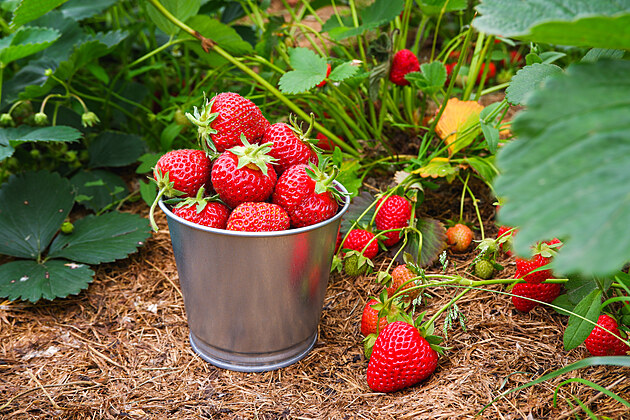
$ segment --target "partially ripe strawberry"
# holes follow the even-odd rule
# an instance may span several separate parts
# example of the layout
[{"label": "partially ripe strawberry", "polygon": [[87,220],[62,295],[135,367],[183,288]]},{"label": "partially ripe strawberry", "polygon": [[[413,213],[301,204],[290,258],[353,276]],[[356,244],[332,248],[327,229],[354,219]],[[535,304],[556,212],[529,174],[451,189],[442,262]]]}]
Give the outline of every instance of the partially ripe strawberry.
[{"label": "partially ripe strawberry", "polygon": [[446,234],[447,238],[447,242],[453,252],[462,252],[466,251],[469,247],[472,241],[473,237],[473,233],[471,229],[467,226],[459,223],[447,229]]},{"label": "partially ripe strawberry", "polygon": [[[621,336],[618,326],[617,321],[605,313],[599,316],[597,323],[598,327],[594,327],[592,331],[585,341],[586,346],[591,355],[596,356],[603,356],[626,355],[626,353],[630,351],[630,347],[611,334],[612,333],[618,336]],[[602,327],[611,332],[604,331],[601,327]]]},{"label": "partially ripe strawberry", "polygon": [[530,283],[517,283],[512,290],[512,302],[517,310],[526,313],[541,304],[524,298],[534,299],[542,302],[549,303],[553,302],[560,294],[562,286],[556,283],[540,283],[536,284]]},{"label": "partially ripe strawberry", "polygon": [[400,50],[394,55],[390,69],[389,78],[391,82],[399,86],[406,86],[410,84],[404,77],[409,73],[419,71],[420,67],[419,61],[416,55],[411,51],[407,49]]},{"label": "partially ripe strawberry", "polygon": [[357,251],[362,253],[367,258],[372,259],[378,254],[378,243],[374,233],[361,229],[354,229],[349,232],[341,246],[343,248]]},{"label": "partially ripe strawberry", "polygon": [[362,314],[361,325],[361,334],[367,337],[370,334],[376,334],[384,329],[388,322],[386,317],[378,318],[378,311],[373,308],[372,306],[381,302],[375,299],[370,299],[365,306],[364,310]]},{"label": "partially ripe strawberry", "polygon": [[252,143],[259,143],[266,129],[270,125],[260,110],[252,101],[232,92],[224,92],[216,95],[210,100],[206,99],[201,111],[194,107],[194,115],[186,114],[189,120],[198,127],[198,136],[203,149],[209,151],[221,153],[232,147],[242,145],[242,136]]},{"label": "partially ripe strawberry", "polygon": [[204,197],[204,188],[201,187],[196,197],[187,199],[177,204],[172,210],[175,215],[191,222],[204,226],[220,229],[225,229],[230,212],[229,208],[224,204],[220,202],[215,197]]},{"label": "partially ripe strawberry", "polygon": [[279,231],[289,229],[290,223],[289,217],[285,210],[275,204],[264,202],[246,202],[240,204],[232,211],[227,222],[227,230],[235,231],[258,232]]},{"label": "partially ripe strawberry", "polygon": [[[406,264],[402,264],[397,266],[392,270],[391,275],[392,279],[390,284],[387,288],[387,293],[388,297],[392,297],[395,294],[415,286],[415,283],[411,279],[418,276],[408,268]],[[412,300],[418,296],[419,290],[417,289],[410,292],[405,293],[400,296]]]},{"label": "partially ripe strawberry", "polygon": [[243,139],[245,145],[234,147],[222,153],[215,161],[212,168],[211,177],[212,186],[219,196],[229,207],[234,208],[243,202],[264,201],[272,194],[277,178],[276,173],[272,165],[273,160],[268,154],[269,148],[268,144],[259,145],[255,144],[249,144],[247,140]]},{"label": "partially ripe strawberry", "polygon": [[[410,202],[402,196],[396,195],[392,195],[388,197],[379,199],[376,206],[375,226],[382,231],[393,229],[400,229],[408,226],[411,216],[412,207]],[[388,248],[394,245],[401,240],[400,231],[392,231],[384,234],[383,244]]]},{"label": "partially ripe strawberry", "polygon": [[367,371],[367,382],[370,388],[377,392],[394,392],[416,384],[429,377],[437,368],[438,354],[413,325],[402,321],[397,321],[387,325],[377,338],[372,351]]}]

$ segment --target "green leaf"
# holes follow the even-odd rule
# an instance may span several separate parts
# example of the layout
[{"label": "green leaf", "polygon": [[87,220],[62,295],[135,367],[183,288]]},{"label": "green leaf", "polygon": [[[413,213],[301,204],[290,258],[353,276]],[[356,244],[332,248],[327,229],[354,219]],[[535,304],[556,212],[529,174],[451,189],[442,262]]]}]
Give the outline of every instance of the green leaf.
[{"label": "green leaf", "polygon": [[90,158],[88,165],[92,168],[101,167],[121,167],[129,165],[135,162],[144,153],[145,144],[139,136],[125,133],[110,131],[105,131],[98,135],[89,146],[88,150]]},{"label": "green leaf", "polygon": [[90,171],[81,171],[74,175],[70,180],[72,184],[76,189],[78,195],[90,197],[89,200],[80,201],[82,205],[96,212],[101,210],[113,203],[124,198],[128,193],[128,187],[122,178],[114,173],[103,170],[94,170]]},{"label": "green leaf", "polygon": [[0,135],[0,162],[12,156],[15,150],[11,145],[8,140]]},{"label": "green leaf", "polygon": [[509,102],[515,105],[525,105],[529,94],[540,88],[549,77],[558,74],[562,74],[562,69],[556,65],[550,64],[535,63],[524,67],[517,72],[512,78],[509,86],[506,91],[506,97]]},{"label": "green leaf", "polygon": [[625,52],[623,50],[609,49],[596,48],[592,48],[587,52],[581,60],[583,62],[593,62],[604,59],[621,59],[624,55]]},{"label": "green leaf", "polygon": [[630,71],[630,62],[618,60],[572,65],[562,74],[551,78],[527,99],[528,107],[517,115],[511,127],[518,138],[501,149],[497,157],[497,164],[501,172],[495,183],[496,195],[506,201],[499,215],[500,223],[519,227],[519,234],[514,237],[515,252],[526,256],[530,246],[539,241],[556,237],[563,240],[564,246],[554,260],[554,267],[559,272],[567,274],[581,273],[587,276],[606,275],[618,270],[628,261],[630,254],[630,185],[627,178],[630,164],[630,81],[627,76]]},{"label": "green leaf", "polygon": [[[231,54],[237,56],[241,56],[249,54],[253,51],[252,45],[242,39],[242,38],[234,28],[208,16],[204,15],[197,15],[188,20],[186,23],[207,38],[211,40]],[[196,43],[194,49],[201,55],[206,54],[198,43]],[[182,33],[182,37],[189,38],[193,37],[187,33]]]},{"label": "green leaf", "polygon": [[447,78],[447,74],[445,66],[440,61],[435,61],[430,63],[425,63],[420,66],[420,72],[410,73],[405,77],[419,89],[426,93],[431,94],[438,92],[444,85]]},{"label": "green leaf", "polygon": [[334,67],[329,76],[330,81],[340,82],[344,80],[348,79],[354,76],[358,72],[359,68],[351,62],[346,62]]},{"label": "green leaf", "polygon": [[416,227],[420,233],[414,232],[408,233],[408,241],[404,248],[403,252],[398,252],[398,246],[391,249],[390,254],[398,256],[396,258],[399,263],[404,263],[404,254],[409,253],[420,266],[425,267],[430,265],[437,260],[440,254],[446,247],[446,235],[444,226],[439,220],[423,217],[416,220]]},{"label": "green leaf", "polygon": [[551,2],[544,0],[484,0],[476,8],[480,16],[473,20],[473,26],[480,32],[536,42],[551,44],[607,48],[630,49],[630,4],[626,1],[601,0],[596,2],[589,0],[559,0]]},{"label": "green leaf", "polygon": [[68,60],[61,63],[58,69],[54,74],[58,77],[64,79],[70,78],[76,72],[98,58],[106,55],[117,45],[130,35],[126,32],[117,30],[104,33],[99,33],[89,36],[80,44],[76,46]]},{"label": "green leaf", "polygon": [[139,188],[141,196],[144,202],[150,207],[155,200],[157,196],[157,189],[155,183],[151,182],[146,182],[139,179]]},{"label": "green leaf", "polygon": [[419,0],[418,3],[420,8],[424,14],[435,16],[441,13],[443,8],[445,12],[449,12],[461,10],[465,10],[468,6],[468,0]]},{"label": "green leaf", "polygon": [[595,326],[588,321],[596,323],[600,314],[601,296],[601,291],[597,289],[588,294],[585,298],[578,303],[573,310],[573,314],[569,316],[568,324],[563,337],[565,350],[570,350],[577,347],[584,342]]},{"label": "green leaf", "polygon": [[[177,0],[160,0],[160,3],[173,15],[178,19],[183,22],[194,16],[198,13],[200,6],[200,0],[189,0],[185,1]],[[149,17],[159,29],[168,35],[174,35],[181,29],[175,25],[151,4],[147,4],[147,13]]]},{"label": "green leaf", "polygon": [[[35,20],[28,26],[34,26],[57,30],[61,35],[55,42],[43,51],[39,53],[39,59],[46,59],[49,63],[54,62],[54,65],[48,63],[48,68],[55,70],[60,62],[67,60],[75,46],[84,40],[87,36],[77,21],[65,17],[59,10],[54,10]],[[43,74],[41,75],[48,79],[48,77]]]},{"label": "green leaf", "polygon": [[37,259],[48,246],[72,208],[74,203],[74,194],[69,182],[56,173],[52,173],[45,171],[23,173],[11,176],[0,190],[0,253],[22,258]]},{"label": "green leaf", "polygon": [[359,11],[359,16],[361,24],[355,28],[351,16],[344,16],[341,18],[342,24],[340,25],[337,16],[333,15],[322,27],[322,32],[327,32],[331,38],[337,41],[361,35],[365,32],[375,29],[392,21],[401,14],[404,8],[404,0],[376,0],[367,7]]},{"label": "green leaf", "polygon": [[60,260],[49,260],[39,264],[35,261],[27,260],[20,260],[6,263],[0,266],[0,296],[12,300],[20,299],[25,301],[36,302],[42,299],[52,300],[59,297],[66,297],[73,294],[77,294],[82,290],[86,289],[93,279],[94,273],[88,266]]},{"label": "green leaf", "polygon": [[15,11],[11,24],[12,27],[17,27],[34,20],[62,4],[68,0],[22,0]]},{"label": "green leaf", "polygon": [[59,9],[65,17],[78,21],[98,15],[108,8],[115,4],[118,0],[91,0],[87,2],[84,0],[69,0]]},{"label": "green leaf", "polygon": [[139,157],[138,160],[140,163],[136,169],[136,173],[140,174],[152,172],[153,169],[162,155],[161,153],[146,153]]},{"label": "green leaf", "polygon": [[584,298],[594,290],[598,289],[606,291],[609,289],[612,284],[612,278],[604,278],[596,280],[589,277],[571,276],[565,284],[565,289],[567,289],[567,297],[571,303],[576,304],[583,300]]},{"label": "green leaf", "polygon": [[82,133],[78,130],[74,128],[66,126],[34,127],[23,125],[16,128],[0,128],[0,140],[9,141],[39,141],[62,142],[74,142],[78,140],[82,137]]},{"label": "green leaf", "polygon": [[[576,304],[570,301],[568,294],[562,294],[555,299],[551,304],[555,306],[553,309],[558,313],[562,315],[570,316],[570,312],[573,312]],[[562,309],[555,308],[557,307],[562,308]]]},{"label": "green leaf", "polygon": [[150,234],[150,229],[147,219],[135,214],[112,212],[97,216],[91,215],[74,222],[74,230],[72,234],[57,236],[51,245],[48,258],[63,258],[89,264],[99,264],[105,262],[110,262],[124,258],[136,251],[138,247],[143,245]]},{"label": "green leaf", "polygon": [[495,154],[497,150],[500,136],[499,129],[491,125],[487,124],[483,122],[480,122],[480,126],[486,142],[487,147],[491,154]]},{"label": "green leaf", "polygon": [[327,69],[327,65],[326,58],[320,56],[311,50],[306,48],[292,48],[289,50],[290,64],[294,70],[283,74],[279,81],[279,85],[280,89],[283,93],[294,94],[305,92],[314,87],[326,77]]},{"label": "green leaf", "polygon": [[35,27],[27,27],[19,29],[15,32],[1,39],[0,40],[0,66],[5,67],[10,63],[38,52],[48,47],[60,37],[60,33],[56,30],[52,29]]}]

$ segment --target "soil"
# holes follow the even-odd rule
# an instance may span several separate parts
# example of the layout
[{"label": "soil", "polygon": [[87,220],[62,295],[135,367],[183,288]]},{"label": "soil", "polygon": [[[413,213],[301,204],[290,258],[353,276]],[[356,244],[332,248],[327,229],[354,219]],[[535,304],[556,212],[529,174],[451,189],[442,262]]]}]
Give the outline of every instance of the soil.
[{"label": "soil", "polygon": [[[563,350],[562,337],[567,318],[541,306],[526,314],[517,312],[499,285],[471,292],[457,304],[466,319],[464,330],[458,324],[448,331],[445,354],[440,357],[437,371],[424,382],[392,394],[373,393],[367,385],[360,324],[361,313],[368,297],[381,291],[374,274],[353,278],[337,273],[331,274],[315,347],[303,360],[283,369],[261,373],[242,373],[219,369],[201,359],[190,348],[185,310],[165,219],[161,212],[157,218],[160,228],[137,253],[124,260],[95,267],[96,276],[89,288],[76,296],[33,304],[4,301],[0,306],[0,417],[15,419],[52,418],[83,419],[163,419],[468,419],[490,404],[478,418],[501,419],[561,419],[583,414],[572,398],[579,398],[597,415],[617,419],[630,418],[627,407],[580,382],[561,383],[570,378],[586,378],[630,400],[628,369],[613,367],[588,367],[494,400],[504,392],[589,356],[583,346],[570,351]],[[462,184],[455,183],[428,192],[421,212],[442,221],[458,218]],[[479,200],[485,235],[496,235],[492,198],[483,184],[477,183],[472,186]],[[456,289],[433,288],[424,309],[431,315],[454,296]],[[475,254],[473,250],[462,254],[448,254],[451,264],[448,272],[473,277],[466,271]],[[513,261],[505,256],[500,261],[506,268],[495,276],[503,278],[513,275]],[[475,225],[476,220],[471,201],[467,198],[464,208],[465,219]],[[147,215],[147,206],[139,203],[125,210]],[[383,252],[374,261],[377,270],[390,262]],[[553,405],[554,390],[559,387],[557,408]],[[438,265],[427,268],[430,273],[441,272]],[[436,324],[441,327],[443,315]]]}]

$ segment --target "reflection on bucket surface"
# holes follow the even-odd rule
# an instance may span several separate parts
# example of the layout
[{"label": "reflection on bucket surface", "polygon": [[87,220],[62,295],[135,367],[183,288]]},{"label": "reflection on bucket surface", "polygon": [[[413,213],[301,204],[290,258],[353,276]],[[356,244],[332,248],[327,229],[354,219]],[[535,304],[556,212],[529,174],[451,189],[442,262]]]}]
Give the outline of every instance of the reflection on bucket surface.
[{"label": "reflection on bucket surface", "polygon": [[248,372],[271,370],[287,366],[299,360],[309,352],[317,340],[317,331],[327,285],[340,219],[349,206],[349,197],[334,218],[309,227],[276,232],[235,232],[203,227],[186,221],[172,214],[163,201],[159,203],[167,218],[190,330],[191,346],[203,359],[219,367]]}]

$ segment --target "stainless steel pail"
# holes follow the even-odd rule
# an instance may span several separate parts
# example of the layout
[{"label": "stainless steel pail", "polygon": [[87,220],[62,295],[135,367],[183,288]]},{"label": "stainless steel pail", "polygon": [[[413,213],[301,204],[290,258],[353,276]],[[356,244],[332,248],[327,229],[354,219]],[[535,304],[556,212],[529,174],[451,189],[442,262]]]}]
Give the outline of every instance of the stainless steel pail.
[{"label": "stainless steel pail", "polygon": [[[276,232],[235,232],[199,226],[174,215],[166,204],[160,201],[159,205],[166,214],[189,326],[191,347],[201,357],[215,366],[236,371],[253,372],[272,370],[287,366],[303,358],[315,344],[338,230],[342,216],[350,205],[348,197],[334,218],[308,227]],[[345,190],[338,182],[338,189]]]}]

